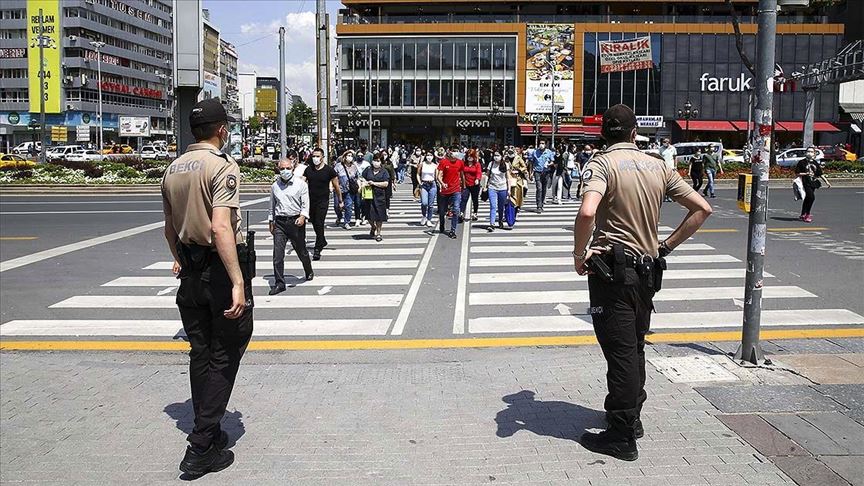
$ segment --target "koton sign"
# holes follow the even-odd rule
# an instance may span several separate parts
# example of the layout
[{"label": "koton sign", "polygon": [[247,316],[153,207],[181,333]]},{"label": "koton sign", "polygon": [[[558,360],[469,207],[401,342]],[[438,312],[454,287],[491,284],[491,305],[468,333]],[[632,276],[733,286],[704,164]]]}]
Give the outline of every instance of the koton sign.
[{"label": "koton sign", "polygon": [[619,72],[653,68],[651,41],[651,37],[642,37],[634,39],[619,41],[599,41],[600,55],[600,73],[606,73]]}]

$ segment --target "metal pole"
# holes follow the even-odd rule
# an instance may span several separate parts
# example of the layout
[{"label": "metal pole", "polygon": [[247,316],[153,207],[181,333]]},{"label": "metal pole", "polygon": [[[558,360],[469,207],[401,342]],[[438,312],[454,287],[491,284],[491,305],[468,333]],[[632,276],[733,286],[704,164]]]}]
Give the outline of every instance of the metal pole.
[{"label": "metal pole", "polygon": [[329,124],[329,113],[330,109],[329,102],[329,34],[328,30],[329,26],[328,17],[326,10],[325,0],[317,0],[316,11],[317,34],[316,39],[317,47],[316,51],[317,63],[317,86],[318,96],[317,103],[318,145],[324,152],[325,158],[329,159],[330,155]]},{"label": "metal pole", "polygon": [[805,113],[803,131],[803,147],[806,148],[813,145],[814,137],[814,122],[815,100],[816,89],[810,88],[805,89],[806,102],[805,105]]},{"label": "metal pole", "polygon": [[690,118],[689,114],[685,116],[685,141],[688,142],[690,141],[689,136],[689,130],[690,132],[689,125]]},{"label": "metal pole", "polygon": [[[752,128],[753,103],[753,97],[754,95],[752,89],[748,95],[748,108],[747,131],[747,143],[749,146],[750,140],[751,142]],[[746,151],[749,155],[750,150]]]},{"label": "metal pole", "polygon": [[368,148],[371,152],[372,148],[373,138],[372,96],[372,71],[371,54],[367,49],[368,80],[368,85],[367,83],[368,91],[367,101],[368,107],[368,123],[369,135]]},{"label": "metal pole", "polygon": [[40,139],[41,147],[39,157],[39,162],[43,164],[46,162],[46,152],[47,146],[45,138],[45,85],[44,44],[43,15],[43,11],[40,7],[39,12],[39,33],[38,37],[39,49],[39,72],[38,74],[40,82]]},{"label": "metal pole", "polygon": [[280,25],[279,32],[279,80],[280,78],[278,97],[278,111],[280,140],[279,144],[280,150],[280,160],[286,159],[286,145],[287,141],[286,122],[285,77],[285,28]]},{"label": "metal pole", "polygon": [[96,46],[97,58],[97,74],[98,96],[98,107],[99,129],[99,136],[98,138],[100,159],[102,158],[103,142],[103,125],[104,127],[103,118],[102,93],[101,62],[101,46]]},{"label": "metal pole", "polygon": [[767,212],[770,153],[773,142],[770,134],[773,123],[773,76],[774,72],[777,10],[777,0],[760,0],[758,8],[757,61],[755,83],[756,106],[754,114],[756,129],[753,133],[751,161],[752,165],[753,185],[749,218],[746,275],[745,288],[742,339],[741,344],[735,355],[736,359],[756,364],[765,359],[760,345],[761,306],[767,227]]}]

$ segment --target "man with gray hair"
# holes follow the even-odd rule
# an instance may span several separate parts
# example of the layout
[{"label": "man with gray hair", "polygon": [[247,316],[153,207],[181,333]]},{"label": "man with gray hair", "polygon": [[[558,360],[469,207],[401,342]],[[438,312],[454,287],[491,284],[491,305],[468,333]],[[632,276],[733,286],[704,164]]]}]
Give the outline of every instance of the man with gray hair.
[{"label": "man with gray hair", "polygon": [[269,228],[274,240],[273,248],[274,286],[268,295],[275,295],[286,290],[284,274],[284,261],[286,244],[289,240],[295,253],[302,263],[307,281],[312,280],[314,276],[308,251],[306,247],[306,237],[305,224],[309,216],[309,210],[310,206],[308,185],[304,179],[294,175],[295,163],[295,158],[286,158],[278,162],[279,176],[271,187],[270,205],[268,214]]}]

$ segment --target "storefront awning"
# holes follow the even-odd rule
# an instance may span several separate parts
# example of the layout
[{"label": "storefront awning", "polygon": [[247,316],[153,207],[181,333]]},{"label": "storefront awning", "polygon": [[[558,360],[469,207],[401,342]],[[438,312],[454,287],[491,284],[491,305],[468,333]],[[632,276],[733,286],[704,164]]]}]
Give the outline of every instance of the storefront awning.
[{"label": "storefront awning", "polygon": [[[572,135],[595,136],[599,136],[601,128],[592,126],[559,125],[556,135]],[[535,125],[531,124],[518,124],[521,135],[527,136],[531,135],[535,135]],[[552,131],[551,125],[539,125],[538,127],[541,135],[551,135]]]},{"label": "storefront awning", "polygon": [[[748,123],[745,121],[732,121],[730,122],[737,130],[742,131],[747,131],[748,129]],[[752,129],[754,125],[751,121],[750,126],[751,130]]]},{"label": "storefront awning", "polygon": [[[733,126],[731,122],[727,121],[711,120],[689,120],[689,131],[736,131],[736,127]],[[676,123],[683,129],[688,129],[688,122],[685,120],[676,120]]]},{"label": "storefront awning", "polygon": [[[777,123],[778,127],[781,126],[787,131],[794,132],[804,132],[804,123],[797,121],[784,121]],[[814,122],[814,131],[821,132],[840,132],[839,128],[832,124],[827,122]]]}]

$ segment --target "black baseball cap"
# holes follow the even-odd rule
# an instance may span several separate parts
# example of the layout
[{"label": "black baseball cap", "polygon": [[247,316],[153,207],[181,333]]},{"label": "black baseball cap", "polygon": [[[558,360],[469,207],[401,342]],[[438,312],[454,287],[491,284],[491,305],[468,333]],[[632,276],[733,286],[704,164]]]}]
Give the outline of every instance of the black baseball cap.
[{"label": "black baseball cap", "polygon": [[229,116],[226,111],[219,98],[211,98],[200,101],[193,106],[189,118],[190,126],[195,127],[206,124],[216,122],[233,122],[237,120]]},{"label": "black baseball cap", "polygon": [[628,132],[637,126],[637,121],[636,116],[631,108],[623,104],[618,104],[611,107],[603,114],[602,121],[602,132],[619,135],[622,132]]}]

